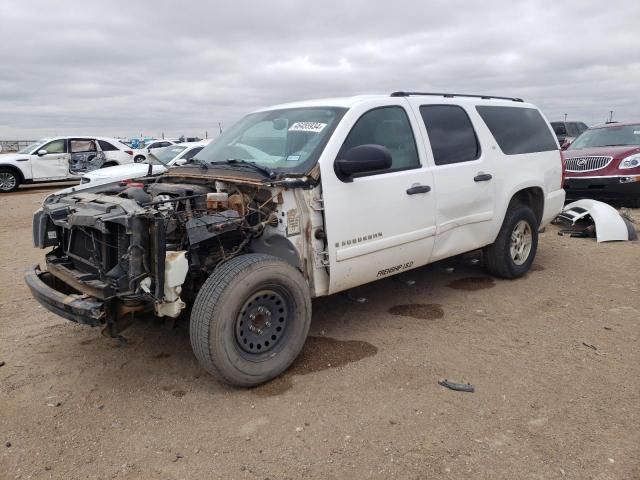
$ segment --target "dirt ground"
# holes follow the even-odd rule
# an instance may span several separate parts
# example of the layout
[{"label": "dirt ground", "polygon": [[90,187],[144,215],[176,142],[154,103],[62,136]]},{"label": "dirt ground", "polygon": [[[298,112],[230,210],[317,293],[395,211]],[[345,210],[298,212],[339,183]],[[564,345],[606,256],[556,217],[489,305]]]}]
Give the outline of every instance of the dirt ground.
[{"label": "dirt ground", "polygon": [[[254,390],[237,390],[219,384],[199,367],[190,349],[187,324],[169,327],[146,319],[125,332],[127,345],[102,337],[99,330],[73,324],[45,311],[32,299],[22,280],[24,268],[42,260],[44,252],[31,248],[31,214],[50,190],[38,188],[0,196],[0,364],[0,449],[0,478],[230,479],[461,478],[486,479],[640,479],[640,243],[596,244],[594,240],[560,237],[553,225],[542,235],[533,271],[521,280],[509,281],[488,278],[473,260],[457,260],[409,272],[400,279],[385,279],[344,295],[315,300],[311,336],[300,359],[283,377]],[[476,393],[453,392],[436,383],[443,378],[474,384]],[[366,304],[352,301],[366,296]]]}]

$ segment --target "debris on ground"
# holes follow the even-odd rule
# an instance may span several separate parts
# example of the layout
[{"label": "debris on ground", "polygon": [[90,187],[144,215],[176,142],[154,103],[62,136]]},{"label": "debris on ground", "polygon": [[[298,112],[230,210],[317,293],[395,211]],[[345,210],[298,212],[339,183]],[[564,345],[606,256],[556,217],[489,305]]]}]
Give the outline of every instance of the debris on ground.
[{"label": "debris on ground", "polygon": [[12,445],[13,444],[9,441],[8,440],[5,444],[5,447],[10,448]]},{"label": "debris on ground", "polygon": [[59,407],[61,406],[61,402],[56,402],[54,403],[47,403],[47,406],[50,407]]},{"label": "debris on ground", "polygon": [[6,363],[4,361],[0,361],[0,367],[4,366]]},{"label": "debris on ground", "polygon": [[563,210],[555,219],[554,223],[568,227],[559,231],[558,234],[581,238],[596,238],[598,243],[612,241],[638,240],[638,235],[635,227],[629,219],[630,215],[619,212],[608,204],[594,200],[584,199],[566,205]]},{"label": "debris on ground", "polygon": [[582,342],[583,345],[595,351],[597,351],[597,347],[591,344],[585,343],[587,342]]},{"label": "debris on ground", "polygon": [[459,383],[451,381],[447,379],[438,381],[438,384],[449,389],[456,391],[467,392],[472,393],[475,391],[474,386],[469,383]]}]

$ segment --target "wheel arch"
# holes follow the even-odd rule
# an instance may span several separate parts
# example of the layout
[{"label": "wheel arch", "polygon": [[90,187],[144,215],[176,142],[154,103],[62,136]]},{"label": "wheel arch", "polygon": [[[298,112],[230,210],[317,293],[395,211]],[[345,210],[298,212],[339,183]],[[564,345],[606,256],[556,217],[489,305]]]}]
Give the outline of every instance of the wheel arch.
[{"label": "wheel arch", "polygon": [[8,164],[0,164],[0,170],[4,169],[5,170],[9,170],[16,174],[17,174],[20,183],[24,183],[28,180],[20,168],[14,165]]},{"label": "wheel arch", "polygon": [[303,263],[294,244],[285,237],[279,233],[270,232],[266,232],[261,236],[253,240],[249,245],[249,251],[252,253],[260,253],[269,255],[281,259],[300,271],[303,272]]}]

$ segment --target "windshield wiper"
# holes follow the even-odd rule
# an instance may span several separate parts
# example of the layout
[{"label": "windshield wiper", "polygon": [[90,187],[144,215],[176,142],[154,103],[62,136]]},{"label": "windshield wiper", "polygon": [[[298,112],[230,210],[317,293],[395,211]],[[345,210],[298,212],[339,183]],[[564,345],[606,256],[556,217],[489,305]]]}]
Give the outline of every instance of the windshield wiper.
[{"label": "windshield wiper", "polygon": [[193,157],[184,165],[194,164],[198,164],[201,169],[208,170],[210,164],[203,160]]},{"label": "windshield wiper", "polygon": [[230,159],[226,159],[224,163],[231,165],[242,165],[247,166],[258,172],[263,174],[266,177],[273,180],[276,176],[275,172],[272,171],[267,168],[259,166],[254,162],[249,161],[242,159],[232,158]]}]

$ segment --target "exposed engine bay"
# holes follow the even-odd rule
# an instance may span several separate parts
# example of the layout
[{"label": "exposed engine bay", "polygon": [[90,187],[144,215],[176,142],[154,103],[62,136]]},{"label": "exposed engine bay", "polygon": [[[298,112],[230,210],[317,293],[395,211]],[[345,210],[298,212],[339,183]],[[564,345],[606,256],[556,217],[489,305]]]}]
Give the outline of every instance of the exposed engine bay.
[{"label": "exposed engine bay", "polygon": [[257,185],[205,180],[182,183],[179,178],[162,178],[107,185],[91,192],[82,191],[48,199],[34,218],[34,243],[39,248],[54,247],[46,255],[47,273],[41,277],[53,288],[66,290],[69,299],[64,302],[100,301],[93,318],[85,319],[83,323],[111,325],[114,334],[126,326],[122,324],[134,312],[153,309],[156,316],[177,317],[187,303],[191,302],[206,279],[218,265],[248,250],[253,241],[262,236],[266,229],[278,226],[278,203],[282,203],[282,194],[276,189]]}]

